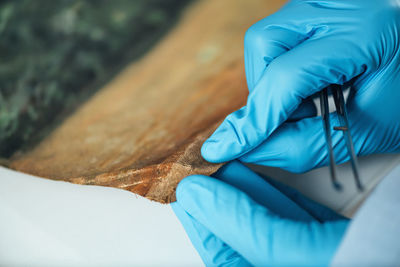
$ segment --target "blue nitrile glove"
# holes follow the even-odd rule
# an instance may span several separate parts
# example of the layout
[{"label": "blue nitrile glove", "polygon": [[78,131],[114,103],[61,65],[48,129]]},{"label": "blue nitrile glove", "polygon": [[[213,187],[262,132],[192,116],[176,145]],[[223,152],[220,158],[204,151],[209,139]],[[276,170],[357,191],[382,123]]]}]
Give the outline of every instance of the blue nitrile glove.
[{"label": "blue nitrile glove", "polygon": [[[246,106],[228,116],[216,131],[202,146],[202,156],[210,162],[223,162],[238,158],[242,161],[284,168],[291,171],[300,172],[327,164],[328,157],[321,117],[306,118],[296,122],[287,122],[302,101],[331,84],[347,84],[352,86],[348,102],[349,122],[356,153],[361,154],[400,152],[400,0],[292,0],[276,13],[258,22],[247,31],[245,38],[245,64],[249,95]],[[342,132],[332,130],[334,150],[338,162],[343,162],[349,159]],[[338,122],[336,114],[331,114],[331,127],[336,126]]]},{"label": "blue nitrile glove", "polygon": [[275,182],[268,182],[246,167],[235,160],[223,167],[215,176],[216,178],[198,175],[190,176],[181,181],[177,189],[177,202],[172,203],[172,207],[202,259],[207,266],[325,266],[329,264],[345,232],[349,221],[345,218],[322,206],[303,197],[294,190]]}]

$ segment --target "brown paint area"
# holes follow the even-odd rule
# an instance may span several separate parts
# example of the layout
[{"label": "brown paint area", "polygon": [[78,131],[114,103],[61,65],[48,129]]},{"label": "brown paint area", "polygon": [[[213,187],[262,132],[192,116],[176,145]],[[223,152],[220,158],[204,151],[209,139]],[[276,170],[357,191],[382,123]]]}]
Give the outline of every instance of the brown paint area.
[{"label": "brown paint area", "polygon": [[15,155],[9,167],[20,171],[55,180],[61,180],[79,184],[110,186],[125,189],[162,203],[168,203],[175,200],[174,192],[179,181],[188,175],[195,174],[210,175],[222,165],[209,163],[202,159],[200,152],[201,145],[223,119],[227,115],[245,104],[247,93],[243,62],[243,39],[246,29],[252,24],[278,8],[282,1],[247,0],[227,1],[200,0],[188,9],[179,25],[147,55],[139,61],[129,66],[118,76],[73,114],[57,129],[32,150],[22,155]]}]

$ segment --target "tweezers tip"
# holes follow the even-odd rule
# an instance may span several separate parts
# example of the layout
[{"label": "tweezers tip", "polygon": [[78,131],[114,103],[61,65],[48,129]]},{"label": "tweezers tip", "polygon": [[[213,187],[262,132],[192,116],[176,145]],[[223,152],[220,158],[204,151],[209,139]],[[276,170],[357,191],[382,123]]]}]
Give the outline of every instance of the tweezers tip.
[{"label": "tweezers tip", "polygon": [[363,185],[360,183],[358,183],[357,186],[359,192],[364,192],[364,190],[365,190]]},{"label": "tweezers tip", "polygon": [[342,185],[341,184],[337,182],[333,182],[333,183],[335,190],[340,191],[344,190],[343,189]]}]

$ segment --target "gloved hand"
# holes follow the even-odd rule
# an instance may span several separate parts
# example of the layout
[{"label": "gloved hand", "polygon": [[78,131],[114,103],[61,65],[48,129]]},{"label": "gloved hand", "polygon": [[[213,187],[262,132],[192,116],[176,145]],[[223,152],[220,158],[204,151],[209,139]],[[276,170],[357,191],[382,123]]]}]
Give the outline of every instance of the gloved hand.
[{"label": "gloved hand", "polygon": [[[240,161],[279,167],[296,172],[302,172],[328,163],[328,157],[321,117],[304,118],[296,122],[287,122],[288,118],[295,115],[295,111],[305,99],[331,84],[343,84],[352,86],[347,104],[350,128],[356,153],[362,155],[377,153],[400,152],[400,1],[392,0],[292,0],[276,13],[258,22],[247,31],[245,38],[245,64],[249,93],[246,106],[228,116],[216,131],[202,146],[202,156],[210,162],[225,162],[239,157]],[[349,158],[341,131],[331,130],[335,155],[338,162],[346,162]],[[337,114],[331,113],[331,127],[338,125]]]},{"label": "gloved hand", "polygon": [[178,201],[171,204],[175,213],[180,220],[197,251],[207,266],[247,266],[251,265],[262,266],[325,266],[329,264],[343,236],[348,224],[347,219],[322,206],[303,197],[298,193],[288,187],[276,183],[268,182],[235,160],[225,166],[213,177],[197,175],[188,177],[181,181],[176,192]]}]

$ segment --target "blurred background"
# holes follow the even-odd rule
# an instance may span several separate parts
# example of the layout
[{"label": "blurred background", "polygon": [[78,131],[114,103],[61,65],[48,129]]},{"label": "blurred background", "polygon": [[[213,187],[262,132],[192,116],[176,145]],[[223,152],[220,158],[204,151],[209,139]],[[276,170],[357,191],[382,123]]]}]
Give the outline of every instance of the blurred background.
[{"label": "blurred background", "polygon": [[191,0],[115,0],[111,1],[101,0],[65,0],[17,1],[0,1],[0,158],[8,158],[17,151],[34,145],[81,103],[90,96],[122,68],[126,64],[139,57],[152,47],[176,22],[182,10]]}]

